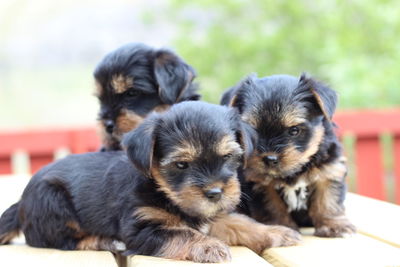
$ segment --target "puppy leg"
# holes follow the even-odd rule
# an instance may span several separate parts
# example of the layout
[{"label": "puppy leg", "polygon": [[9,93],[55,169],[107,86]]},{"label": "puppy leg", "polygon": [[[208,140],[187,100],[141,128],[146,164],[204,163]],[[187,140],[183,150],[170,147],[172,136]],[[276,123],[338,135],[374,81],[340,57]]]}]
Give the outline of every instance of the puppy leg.
[{"label": "puppy leg", "polygon": [[324,180],[320,180],[316,182],[309,209],[309,214],[315,227],[315,235],[323,237],[342,237],[346,235],[354,233],[356,230],[353,224],[351,224],[344,214],[344,207],[341,199],[344,192],[344,185],[341,181]]},{"label": "puppy leg", "polygon": [[260,254],[264,249],[274,247],[296,245],[302,239],[298,232],[283,226],[271,226],[259,223],[252,219],[244,215],[235,213],[231,213],[218,218],[215,222],[211,224],[210,235],[219,239],[232,246],[245,246]]},{"label": "puppy leg", "polygon": [[283,225],[291,228],[295,230],[299,230],[297,225],[288,212],[288,208],[286,204],[279,195],[272,183],[271,183],[266,186],[262,186],[262,189],[256,189],[256,194],[262,194],[262,198],[264,203],[264,209],[260,211],[261,210],[255,210],[251,212],[255,214],[251,216],[258,221],[267,224],[274,224]]},{"label": "puppy leg", "polygon": [[140,231],[126,235],[123,240],[127,246],[128,251],[124,255],[136,254],[165,257],[166,258],[178,260],[190,260],[195,262],[208,263],[216,263],[230,261],[231,259],[229,248],[225,243],[215,238],[207,236],[189,227],[171,227],[156,225],[152,225],[141,229]]},{"label": "puppy leg", "polygon": [[66,250],[71,250],[75,249],[78,241],[76,229],[69,227],[69,222],[73,221],[77,221],[75,211],[71,203],[64,187],[60,184],[52,184],[45,182],[27,187],[26,191],[30,192],[21,200],[19,214],[20,218],[21,228],[25,236],[27,244],[35,247],[56,248]]},{"label": "puppy leg", "polygon": [[76,249],[79,250],[85,250],[110,251],[115,252],[122,251],[126,249],[125,245],[123,243],[113,239],[112,238],[102,237],[90,235],[81,239],[77,244]]},{"label": "puppy leg", "polygon": [[162,209],[150,207],[141,207],[136,209],[133,216],[126,219],[121,223],[122,227],[120,235],[128,250],[126,255],[132,254],[136,254],[156,256],[179,260],[191,260],[197,262],[203,262],[216,263],[231,260],[229,248],[225,243],[215,238],[207,236],[196,230],[187,226],[181,218]]}]

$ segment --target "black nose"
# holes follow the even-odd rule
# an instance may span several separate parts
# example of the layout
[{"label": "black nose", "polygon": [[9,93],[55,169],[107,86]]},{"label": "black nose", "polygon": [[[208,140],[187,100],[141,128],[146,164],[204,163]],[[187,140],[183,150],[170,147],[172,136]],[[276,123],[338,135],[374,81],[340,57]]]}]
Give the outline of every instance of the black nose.
[{"label": "black nose", "polygon": [[106,120],[105,122],[104,120],[104,125],[107,133],[111,134],[113,132],[114,128],[114,122],[111,120]]},{"label": "black nose", "polygon": [[273,166],[271,165],[276,165],[280,162],[278,162],[278,157],[275,155],[269,155],[265,157],[264,156],[263,160],[265,164],[269,165]]},{"label": "black nose", "polygon": [[215,202],[220,200],[222,195],[222,191],[221,188],[213,188],[205,192],[206,197],[211,201]]}]

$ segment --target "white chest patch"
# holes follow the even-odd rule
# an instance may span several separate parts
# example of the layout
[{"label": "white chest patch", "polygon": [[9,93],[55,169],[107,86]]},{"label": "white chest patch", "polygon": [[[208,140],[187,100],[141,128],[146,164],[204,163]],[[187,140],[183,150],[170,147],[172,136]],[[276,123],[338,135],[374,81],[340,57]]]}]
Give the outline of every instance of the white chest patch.
[{"label": "white chest patch", "polygon": [[282,185],[275,189],[280,189],[281,191],[282,196],[284,200],[288,206],[288,212],[294,211],[296,210],[307,209],[307,202],[309,194],[306,181],[300,180],[294,185]]},{"label": "white chest patch", "polygon": [[205,224],[201,226],[199,230],[200,232],[207,235],[209,233],[210,229],[210,225],[209,224]]}]

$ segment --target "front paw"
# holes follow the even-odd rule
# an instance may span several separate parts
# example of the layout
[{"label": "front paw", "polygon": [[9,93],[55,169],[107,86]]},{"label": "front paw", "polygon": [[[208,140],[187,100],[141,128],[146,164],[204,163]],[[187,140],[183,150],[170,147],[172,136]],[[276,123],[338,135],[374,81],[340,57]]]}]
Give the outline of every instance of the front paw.
[{"label": "front paw", "polygon": [[328,220],[323,223],[315,228],[315,232],[314,234],[315,236],[324,237],[345,237],[354,234],[356,231],[356,227],[347,220]]},{"label": "front paw", "polygon": [[273,225],[275,226],[266,226],[266,228],[264,232],[265,238],[266,242],[267,241],[266,245],[264,249],[274,247],[287,246],[291,246],[299,244],[301,240],[301,234],[297,231],[287,227],[283,226]]},{"label": "front paw", "polygon": [[206,240],[195,243],[191,249],[188,259],[195,262],[206,263],[219,263],[224,262],[231,261],[231,256],[229,248],[226,244],[219,240],[214,238],[206,238]]}]

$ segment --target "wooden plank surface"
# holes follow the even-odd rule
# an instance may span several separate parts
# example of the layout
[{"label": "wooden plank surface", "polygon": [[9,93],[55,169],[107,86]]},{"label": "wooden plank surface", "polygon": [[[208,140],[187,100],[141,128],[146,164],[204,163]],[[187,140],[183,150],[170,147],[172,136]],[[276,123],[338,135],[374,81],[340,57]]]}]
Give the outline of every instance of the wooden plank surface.
[{"label": "wooden plank surface", "polygon": [[356,194],[348,193],[345,201],[346,213],[349,218],[356,226],[359,232],[397,247],[400,248],[400,206],[395,204],[390,203],[362,196]]},{"label": "wooden plank surface", "polygon": [[157,257],[143,256],[134,256],[128,258],[128,267],[156,267],[160,266],[165,267],[199,267],[206,266],[247,267],[263,267],[273,266],[268,263],[262,258],[253,252],[249,249],[244,247],[231,247],[232,260],[231,262],[216,264],[208,264],[196,263],[188,261],[178,261],[161,258]]},{"label": "wooden plank surface", "polygon": [[25,266],[34,267],[45,267],[49,266],[66,267],[117,267],[117,264],[112,253],[108,252],[88,251],[64,251],[53,249],[47,249],[35,248],[24,245],[6,245],[4,246],[0,246],[0,252],[1,266],[16,266],[21,267]]},{"label": "wooden plank surface", "polygon": [[274,248],[264,251],[263,257],[274,266],[279,267],[331,267],[345,267],[350,266],[359,267],[357,266],[369,267],[400,266],[400,249],[361,234],[357,234],[348,238],[321,238],[313,236],[309,229],[303,238],[303,242],[298,246],[290,247]]}]

